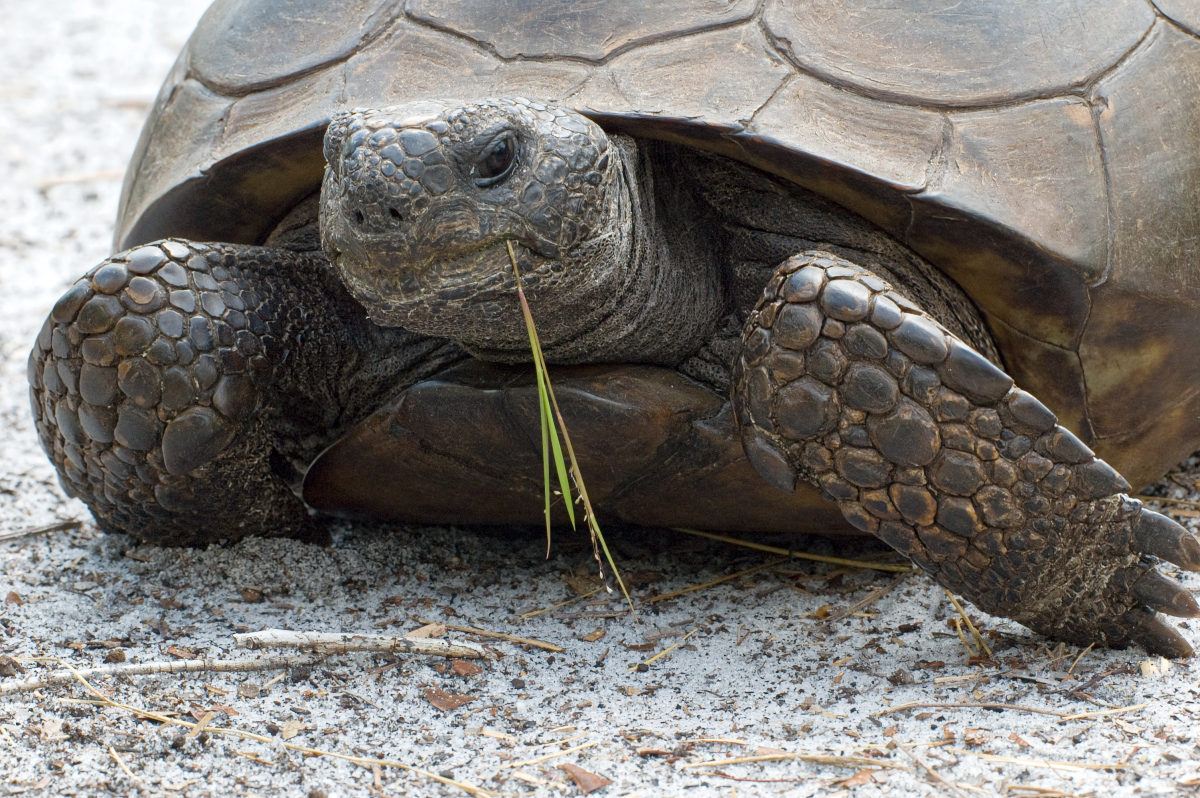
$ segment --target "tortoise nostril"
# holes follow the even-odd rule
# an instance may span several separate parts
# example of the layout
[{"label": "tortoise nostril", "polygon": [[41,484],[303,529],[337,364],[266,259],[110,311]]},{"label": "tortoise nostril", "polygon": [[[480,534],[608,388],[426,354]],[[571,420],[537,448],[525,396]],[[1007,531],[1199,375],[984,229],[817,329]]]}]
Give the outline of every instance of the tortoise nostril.
[{"label": "tortoise nostril", "polygon": [[392,217],[397,220],[403,221],[403,217],[399,211],[395,207],[390,207],[389,212]]},{"label": "tortoise nostril", "polygon": [[361,227],[365,222],[365,218],[364,214],[360,211],[355,211],[354,217],[357,224]]}]

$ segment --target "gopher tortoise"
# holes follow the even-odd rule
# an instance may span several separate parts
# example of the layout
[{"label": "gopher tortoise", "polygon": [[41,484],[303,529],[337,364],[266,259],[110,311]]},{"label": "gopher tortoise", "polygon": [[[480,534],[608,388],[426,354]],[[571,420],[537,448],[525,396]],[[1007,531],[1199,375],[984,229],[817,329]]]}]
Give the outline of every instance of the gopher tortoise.
[{"label": "gopher tortoise", "polygon": [[983,609],[1060,640],[1191,654],[1187,641],[1157,614],[1198,615],[1197,603],[1156,561],[1200,571],[1200,546],[1186,530],[1125,494],[1157,478],[1200,444],[1200,272],[1200,11],[1180,0],[1108,0],[1067,7],[1054,0],[982,1],[971,15],[928,11],[916,0],[885,4],[730,1],[379,0],[219,0],[202,19],[160,92],[125,179],[113,256],[86,274],[54,306],[28,361],[36,429],[68,492],[86,501],[101,527],[168,545],[259,535],[319,536],[322,514],[425,523],[539,523],[542,493],[536,390],[506,242],[512,241],[558,392],[600,515],[648,527],[875,535]]}]

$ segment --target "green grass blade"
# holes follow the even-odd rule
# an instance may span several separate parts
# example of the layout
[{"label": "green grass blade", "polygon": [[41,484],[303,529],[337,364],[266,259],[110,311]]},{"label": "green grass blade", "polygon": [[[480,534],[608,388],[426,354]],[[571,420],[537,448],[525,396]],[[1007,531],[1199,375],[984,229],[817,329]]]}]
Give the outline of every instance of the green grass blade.
[{"label": "green grass blade", "polygon": [[544,496],[544,512],[546,531],[546,558],[549,559],[551,551],[551,498],[550,475],[550,449],[549,442],[550,420],[546,408],[546,402],[544,398],[540,378],[538,382],[541,425]]},{"label": "green grass blade", "polygon": [[[577,528],[568,472],[558,432],[551,420],[553,412],[551,408],[549,398],[550,387],[544,364],[539,357],[537,366],[540,406],[545,425],[549,432],[549,438],[553,453],[553,459],[561,491],[569,519],[573,529]],[[547,462],[545,466],[546,472],[547,486],[549,478]]]},{"label": "green grass blade", "polygon": [[[635,619],[640,621],[630,595],[602,533],[588,494],[568,432],[549,379],[544,356],[528,302],[524,294],[514,249],[511,240],[506,243],[516,280],[518,294],[531,346],[538,386],[540,412],[542,420],[544,477],[546,488],[546,510],[548,545],[550,532],[549,467],[546,456],[546,438],[550,440],[557,474],[568,514],[574,529],[576,525],[572,495],[563,449],[564,445],[570,460],[569,472],[583,505],[595,556],[602,579],[604,575],[604,562],[599,555],[602,550]],[[557,423],[550,423],[551,414]],[[559,431],[562,437],[560,444]]]}]

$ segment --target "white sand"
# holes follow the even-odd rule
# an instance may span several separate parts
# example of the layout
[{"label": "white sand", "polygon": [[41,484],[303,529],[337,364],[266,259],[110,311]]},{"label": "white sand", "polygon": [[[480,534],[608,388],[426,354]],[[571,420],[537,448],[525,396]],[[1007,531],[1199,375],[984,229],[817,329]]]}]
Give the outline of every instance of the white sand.
[{"label": "white sand", "polygon": [[[630,619],[518,615],[569,598],[565,575],[592,573],[589,550],[563,533],[549,562],[537,535],[508,539],[444,529],[343,528],[331,549],[275,540],[196,550],[137,549],[129,539],[96,533],[82,504],[65,499],[34,437],[24,376],[28,347],[52,303],[77,275],[107,254],[122,172],[157,86],[205,5],[203,0],[77,0],[65,4],[7,3],[0,33],[0,369],[0,533],[77,517],[83,529],[0,544],[0,599],[13,590],[25,604],[0,604],[0,654],[57,656],[79,665],[99,664],[107,648],[64,646],[114,639],[130,661],[169,660],[168,645],[215,657],[243,655],[232,647],[233,632],[275,627],[314,631],[405,631],[418,616],[550,641],[566,650],[559,654],[499,641],[490,643],[502,657],[466,679],[414,657],[372,676],[392,659],[381,655],[338,656],[243,699],[238,687],[265,684],[277,673],[144,676],[98,682],[119,700],[154,710],[185,713],[223,704],[239,714],[213,722],[279,738],[271,729],[296,720],[308,727],[290,741],[320,749],[399,760],[511,795],[577,793],[558,764],[571,763],[614,780],[604,795],[950,795],[887,742],[923,744],[913,751],[965,794],[1121,795],[1171,793],[1198,776],[1196,666],[1179,662],[1161,675],[1142,675],[1142,651],[1088,652],[1073,670],[1082,681],[1126,663],[1136,672],[1111,676],[1088,691],[1103,705],[1148,705],[1120,716],[1059,723],[1057,717],[1006,710],[931,708],[875,717],[875,713],[909,701],[1010,703],[1068,713],[1100,710],[1098,704],[1055,692],[1080,650],[1057,649],[1013,624],[984,617],[1000,667],[968,667],[966,649],[946,623],[953,615],[939,587],[918,576],[871,608],[871,617],[848,619],[831,630],[807,615],[824,605],[844,608],[892,578],[876,572],[799,583],[768,570],[675,600],[644,606],[641,627]],[[192,739],[114,709],[63,701],[86,696],[78,685],[0,699],[0,795],[366,795],[374,777],[369,768],[327,758],[306,758],[278,746],[217,736]],[[637,589],[644,598],[770,561],[768,556],[668,534],[616,536],[625,574],[658,572],[663,579]],[[866,756],[905,768],[841,783],[861,769],[789,761],[691,769],[685,765],[754,752],[759,745],[798,752]],[[462,795],[458,790],[385,767],[379,795]],[[475,698],[458,710],[439,712],[422,697],[427,685]],[[584,750],[515,769],[506,765],[561,751],[554,741],[570,738]],[[694,630],[690,640],[640,673],[629,669]],[[621,613],[623,605],[578,603],[560,612]],[[249,585],[266,591],[268,601],[247,604],[238,592]],[[1200,466],[1176,474],[1193,495]],[[735,739],[748,743],[689,743],[699,737]],[[1102,763],[1124,763],[1121,771],[1085,769]],[[945,662],[940,669],[917,669],[921,661]],[[797,562],[790,571],[828,571]],[[1194,646],[1200,635],[1183,625]]]}]

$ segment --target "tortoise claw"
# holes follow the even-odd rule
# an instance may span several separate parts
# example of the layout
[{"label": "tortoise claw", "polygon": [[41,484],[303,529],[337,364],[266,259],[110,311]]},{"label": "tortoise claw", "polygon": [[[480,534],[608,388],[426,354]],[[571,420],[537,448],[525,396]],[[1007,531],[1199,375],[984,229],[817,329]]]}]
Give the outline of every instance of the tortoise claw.
[{"label": "tortoise claw", "polygon": [[1136,551],[1154,556],[1173,563],[1183,569],[1190,571],[1200,571],[1200,542],[1186,529],[1165,516],[1153,511],[1143,508],[1133,525],[1133,543]]},{"label": "tortoise claw", "polygon": [[1133,592],[1139,601],[1156,610],[1178,617],[1197,617],[1200,613],[1200,608],[1190,593],[1173,580],[1168,578],[1156,571],[1150,570],[1133,586]]},{"label": "tortoise claw", "polygon": [[1124,619],[1130,624],[1130,636],[1149,653],[1172,659],[1187,658],[1193,656],[1194,652],[1190,645],[1175,628],[1165,622],[1152,610],[1147,607],[1127,613]]}]

